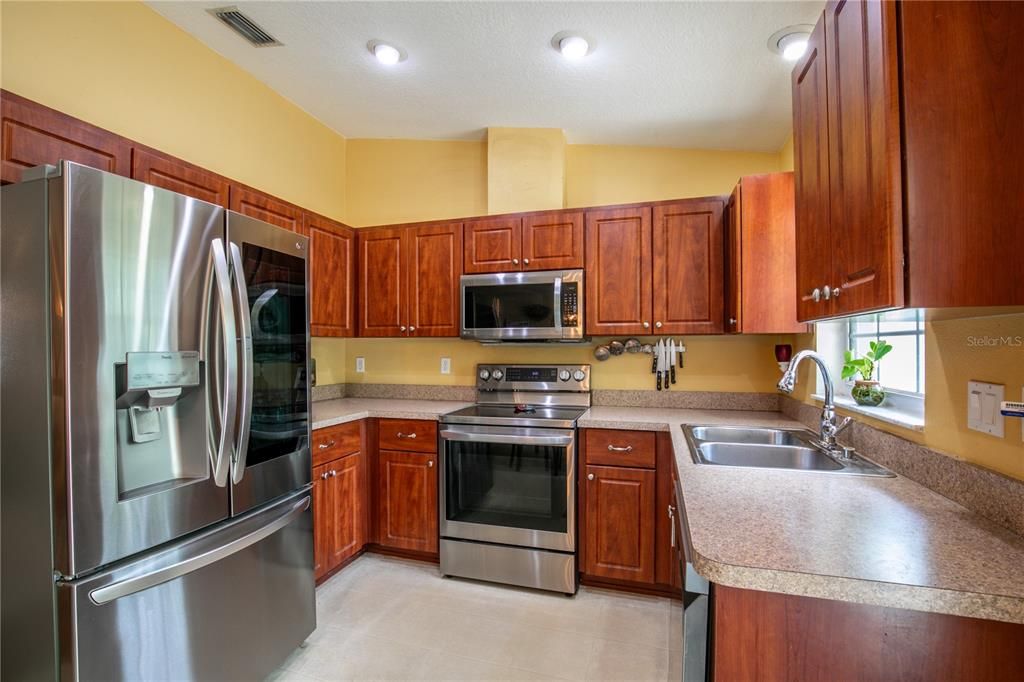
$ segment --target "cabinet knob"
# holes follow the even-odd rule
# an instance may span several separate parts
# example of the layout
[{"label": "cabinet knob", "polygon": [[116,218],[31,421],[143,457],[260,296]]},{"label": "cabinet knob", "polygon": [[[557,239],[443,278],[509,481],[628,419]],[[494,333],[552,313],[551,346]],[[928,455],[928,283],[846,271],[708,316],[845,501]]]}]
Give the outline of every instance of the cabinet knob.
[{"label": "cabinet knob", "polygon": [[403,325],[399,327],[401,332],[405,332],[407,328],[405,328],[407,327]]},{"label": "cabinet knob", "polygon": [[337,475],[337,471],[332,469],[328,472],[331,478],[332,477],[336,477]]},{"label": "cabinet knob", "polygon": [[594,480],[594,473],[593,475],[592,473],[587,475],[587,479],[591,481]]},{"label": "cabinet knob", "polygon": [[409,326],[409,331],[410,333],[414,333],[416,329],[415,326]]},{"label": "cabinet knob", "polygon": [[415,432],[407,434],[401,432],[397,432],[397,437],[401,439],[402,438],[414,439],[418,436]]},{"label": "cabinet knob", "polygon": [[818,288],[814,288],[810,295],[811,299],[815,302],[819,302],[821,299],[821,290]]},{"label": "cabinet knob", "polygon": [[649,328],[650,325],[649,322],[645,321],[642,323],[642,327],[645,329]]},{"label": "cabinet knob", "polygon": [[631,452],[633,449],[631,445],[623,446],[625,447],[620,447],[609,444],[607,447],[608,451],[613,452]]},{"label": "cabinet knob", "polygon": [[334,446],[337,443],[333,440],[327,443],[322,443],[318,445],[318,449],[323,450],[327,449]]},{"label": "cabinet knob", "polygon": [[524,258],[523,260],[523,264],[526,265],[528,265],[530,261],[528,258]]},{"label": "cabinet knob", "polygon": [[831,296],[832,296],[832,292],[831,288],[827,285],[825,285],[822,291],[822,295],[825,300],[830,300]]},{"label": "cabinet knob", "polygon": [[842,287],[840,284],[839,286],[833,287],[832,290],[832,294],[833,298],[838,298],[840,294]]},{"label": "cabinet knob", "polygon": [[656,321],[655,324],[655,328],[659,329],[662,328],[663,325],[661,321]]},{"label": "cabinet knob", "polygon": [[431,468],[435,465],[434,464],[433,460],[428,460],[428,467]]},{"label": "cabinet knob", "polygon": [[326,480],[329,476],[329,472],[325,472],[320,475],[320,479],[322,480]]},{"label": "cabinet knob", "polygon": [[518,258],[514,258],[513,257],[512,262],[514,265],[518,265],[519,264],[519,260]]},{"label": "cabinet knob", "polygon": [[737,319],[735,318],[729,318],[729,322],[730,326],[735,326],[737,323]]}]

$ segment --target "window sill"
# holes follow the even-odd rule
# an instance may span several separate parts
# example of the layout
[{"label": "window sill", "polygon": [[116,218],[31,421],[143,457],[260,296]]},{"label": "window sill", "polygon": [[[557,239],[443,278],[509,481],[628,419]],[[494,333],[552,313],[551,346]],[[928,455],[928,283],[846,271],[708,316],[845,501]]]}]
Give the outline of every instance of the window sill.
[{"label": "window sill", "polygon": [[[849,412],[870,417],[876,420],[892,424],[907,429],[919,432],[924,430],[925,423],[923,414],[912,412],[906,410],[885,405],[877,407],[867,407],[859,405],[851,398],[837,394],[835,400],[836,406],[845,412]],[[823,395],[815,394],[811,397],[818,403],[824,403]]]}]

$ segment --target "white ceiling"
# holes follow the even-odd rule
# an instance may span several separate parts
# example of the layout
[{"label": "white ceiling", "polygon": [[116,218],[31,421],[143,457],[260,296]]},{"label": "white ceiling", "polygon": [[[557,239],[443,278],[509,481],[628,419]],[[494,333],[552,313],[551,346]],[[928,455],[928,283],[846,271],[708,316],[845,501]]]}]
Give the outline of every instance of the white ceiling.
[{"label": "white ceiling", "polygon": [[[488,126],[564,128],[569,143],[612,144],[775,151],[786,141],[790,130],[790,64],[767,50],[768,36],[786,25],[815,22],[823,2],[446,2],[223,2],[149,2],[157,11],[343,135],[358,138],[480,139]],[[204,10],[234,4],[285,46],[255,49]],[[592,54],[578,62],[569,62],[551,47],[551,37],[563,30],[578,31],[591,40]],[[373,38],[393,43],[408,52],[408,59],[391,68],[378,64],[365,45]]]}]

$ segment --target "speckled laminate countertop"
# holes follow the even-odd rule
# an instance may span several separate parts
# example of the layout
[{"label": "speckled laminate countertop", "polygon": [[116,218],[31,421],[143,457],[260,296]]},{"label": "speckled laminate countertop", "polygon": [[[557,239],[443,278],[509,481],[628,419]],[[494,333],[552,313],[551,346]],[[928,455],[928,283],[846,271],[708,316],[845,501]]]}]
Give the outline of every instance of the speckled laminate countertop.
[{"label": "speckled laminate countertop", "polygon": [[593,407],[579,420],[579,427],[670,431],[674,448],[695,570],[712,582],[735,587],[1020,623],[1024,621],[1024,539],[905,477],[877,478],[820,473],[698,465],[693,461],[681,427],[685,424],[726,424],[801,427],[778,412]]},{"label": "speckled laminate countertop", "polygon": [[444,401],[361,398],[341,398],[313,403],[312,412],[313,419],[312,428],[317,429],[370,417],[387,418],[436,420],[440,415],[471,405],[472,403]]}]

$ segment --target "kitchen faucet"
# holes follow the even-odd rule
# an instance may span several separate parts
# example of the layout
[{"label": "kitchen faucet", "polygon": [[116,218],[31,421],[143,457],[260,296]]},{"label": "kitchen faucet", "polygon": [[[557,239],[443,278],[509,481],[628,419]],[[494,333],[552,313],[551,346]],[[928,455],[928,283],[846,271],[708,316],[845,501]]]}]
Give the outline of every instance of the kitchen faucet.
[{"label": "kitchen faucet", "polygon": [[822,375],[824,387],[824,403],[820,423],[820,439],[821,445],[834,455],[844,458],[848,457],[848,450],[837,445],[836,436],[849,426],[852,420],[848,416],[837,426],[834,399],[834,389],[831,377],[827,367],[819,354],[810,350],[805,350],[796,354],[778,383],[778,389],[787,394],[793,393],[796,383],[796,371],[801,362],[805,359],[810,359],[817,364]]}]

